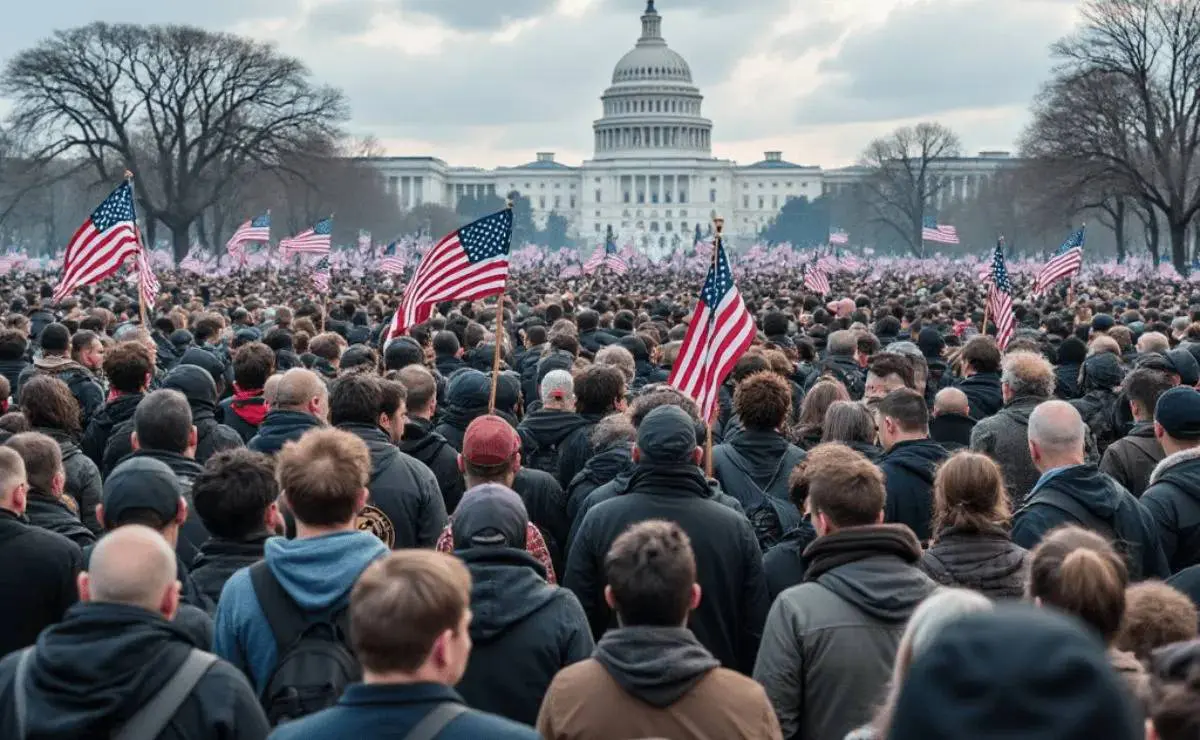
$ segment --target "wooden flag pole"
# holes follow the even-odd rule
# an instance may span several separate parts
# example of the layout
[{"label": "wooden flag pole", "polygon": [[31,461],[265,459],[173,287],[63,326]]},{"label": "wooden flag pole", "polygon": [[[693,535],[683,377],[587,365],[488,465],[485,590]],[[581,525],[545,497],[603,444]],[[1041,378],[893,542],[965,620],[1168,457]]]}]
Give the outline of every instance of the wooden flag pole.
[{"label": "wooden flag pole", "polygon": [[[706,427],[705,454],[705,476],[710,479],[714,476],[713,454],[713,417],[717,412],[719,405],[714,405],[713,412],[705,419]],[[715,270],[722,239],[724,219],[717,216],[714,220],[714,238],[711,265],[713,270]],[[716,307],[711,307],[714,312]]]},{"label": "wooden flag pole", "polygon": [[[1068,296],[1068,305],[1073,307],[1075,302],[1075,280],[1081,269],[1081,265],[1079,270],[1072,274],[1069,281]],[[1081,224],[1081,231],[1086,232],[1086,221]]]},{"label": "wooden flag pole", "polygon": [[[504,311],[504,292],[497,296],[495,324],[496,323],[494,351],[488,413],[494,414],[496,405],[499,373],[501,364],[502,340],[504,333],[503,315]],[[506,203],[506,208],[511,211],[513,207],[513,202],[510,198]]]},{"label": "wooden flag pole", "polygon": [[[139,315],[140,325],[144,330],[147,326],[147,310],[145,304],[145,297],[142,290],[142,277],[140,265],[135,265],[139,272],[138,279],[138,297]],[[146,261],[149,266],[149,259],[140,229],[136,226],[136,215],[135,217],[135,234],[137,238],[139,249],[141,253],[140,258]],[[130,183],[131,189],[134,177],[133,173],[127,169],[123,172],[125,180]]]}]

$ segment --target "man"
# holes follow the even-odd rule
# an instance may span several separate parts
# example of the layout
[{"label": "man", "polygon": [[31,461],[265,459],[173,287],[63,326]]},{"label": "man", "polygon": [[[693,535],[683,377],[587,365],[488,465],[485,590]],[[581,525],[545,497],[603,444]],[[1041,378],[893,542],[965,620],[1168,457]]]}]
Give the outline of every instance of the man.
[{"label": "man", "polygon": [[963,347],[959,355],[962,380],[957,386],[968,396],[971,417],[977,421],[987,418],[1000,411],[1004,404],[1000,373],[1002,354],[992,338],[984,336],[976,336],[968,341]]},{"label": "man", "polygon": [[[104,388],[93,371],[68,355],[72,345],[71,334],[67,327],[58,323],[53,323],[45,327],[41,334],[42,355],[34,360],[33,364],[21,372],[18,385],[12,394],[19,399],[20,389],[28,379],[36,373],[57,377],[64,381],[79,403],[81,427],[86,429],[93,416],[105,402]],[[96,345],[99,345],[98,356],[102,367],[104,358],[103,346],[94,332],[79,332],[77,336],[81,335],[88,340],[86,344],[88,360],[95,362],[97,358]]]},{"label": "man", "polygon": [[[399,449],[424,464],[434,475],[438,482],[445,509],[449,514],[454,512],[465,489],[463,478],[458,466],[458,453],[443,436],[434,431],[433,420],[437,410],[437,381],[428,369],[418,364],[402,367],[397,376],[398,380],[405,388],[407,396],[405,424]],[[397,344],[398,340],[389,345],[389,349]]]},{"label": "man", "polygon": [[[1023,503],[1038,479],[1038,474],[1030,456],[1027,434],[1030,416],[1035,408],[1053,396],[1056,382],[1052,366],[1040,355],[1024,351],[1012,352],[1004,358],[1001,390],[1004,403],[1003,410],[978,422],[971,434],[971,450],[989,455],[1001,466],[1005,479],[1011,508],[1015,510]],[[978,412],[972,399],[971,406],[973,415]],[[972,394],[960,385],[970,398]]]},{"label": "man", "polygon": [[217,421],[217,387],[211,374],[202,368],[187,364],[180,364],[166,375],[162,387],[175,390],[184,395],[191,409],[193,422],[197,433],[195,458],[202,466],[215,452],[241,447],[245,444],[240,434],[232,428]]},{"label": "man", "polygon": [[516,428],[522,439],[522,458],[526,467],[554,474],[558,470],[561,444],[578,428],[589,425],[589,421],[575,412],[576,402],[573,376],[565,370],[552,370],[540,382],[539,395],[542,406],[526,416]]},{"label": "man", "polygon": [[861,400],[865,391],[865,377],[863,372],[855,361],[854,356],[857,349],[857,338],[854,332],[840,330],[829,335],[826,346],[827,351],[826,358],[818,366],[817,372],[812,374],[805,388],[806,394],[821,377],[833,377],[843,384],[853,400]]},{"label": "man", "polygon": [[1037,407],[1029,417],[1028,444],[1031,459],[1040,476],[1024,505],[1013,517],[1012,540],[1026,549],[1033,549],[1048,532],[1062,525],[1074,524],[1093,531],[1114,543],[1126,560],[1131,581],[1167,577],[1171,572],[1159,541],[1154,518],[1127,490],[1093,464],[1085,463],[1085,426],[1078,412],[1067,402],[1055,400],[1046,402]]},{"label": "man", "polygon": [[1102,352],[1088,357],[1082,365],[1080,380],[1081,397],[1069,401],[1079,412],[1095,441],[1098,450],[1101,454],[1122,434],[1116,413],[1120,402],[1117,395],[1124,379],[1125,370],[1118,355]]},{"label": "man", "polygon": [[589,353],[589,357],[594,356],[601,348],[617,343],[617,338],[599,328],[600,316],[596,311],[588,309],[579,312],[577,316],[578,332],[578,338],[580,346]]},{"label": "man", "polygon": [[220,403],[222,423],[234,429],[246,444],[255,436],[268,411],[263,394],[263,389],[267,380],[275,372],[275,354],[262,342],[251,342],[238,348],[233,356],[234,394]]},{"label": "man", "polygon": [[863,456],[841,444],[826,444],[811,450],[803,472],[807,491],[806,503],[818,536],[805,552],[806,571],[803,584],[784,590],[771,607],[752,676],[765,687],[786,738],[840,738],[870,720],[891,676],[891,668],[904,627],[918,605],[937,587],[917,566],[922,549],[909,527],[882,523],[886,495],[882,473]]},{"label": "man", "polygon": [[[358,514],[366,504],[371,466],[370,452],[362,441],[350,433],[334,429],[318,429],[285,446],[278,455],[277,474],[283,503],[296,519],[296,539],[272,538],[265,543],[263,562],[235,572],[225,585],[217,609],[213,651],[247,673],[272,722],[303,716],[332,705],[348,683],[359,680],[354,673],[338,672],[336,682],[330,682],[330,671],[322,671],[319,684],[294,684],[309,677],[292,670],[301,660],[285,661],[287,657],[310,658],[313,653],[296,653],[304,647],[286,627],[318,617],[338,625],[342,636],[348,634],[345,613],[350,589],[368,565],[389,551],[374,534],[357,530]],[[326,634],[323,656],[351,660],[344,643]],[[281,654],[278,645],[294,646]],[[340,660],[337,669],[347,670]]]},{"label": "man", "polygon": [[391,549],[422,547],[432,548],[446,523],[447,517],[443,499],[435,477],[428,468],[396,447],[404,426],[405,404],[404,387],[395,381],[384,381],[367,374],[350,374],[337,379],[331,385],[329,400],[331,423],[337,428],[350,433],[363,441],[370,453],[371,461],[368,502],[358,515],[359,529],[374,533]]},{"label": "man", "polygon": [[271,455],[278,453],[286,442],[299,440],[306,432],[323,426],[328,415],[328,391],[326,386],[316,374],[303,368],[293,368],[282,375],[274,389],[273,400],[268,393],[269,410],[257,433],[247,445],[249,449]]},{"label": "man", "polygon": [[457,370],[466,366],[461,358],[462,350],[458,336],[451,331],[438,331],[433,338],[433,349],[435,357],[434,364],[439,374],[447,378]]},{"label": "man", "polygon": [[884,510],[886,522],[904,524],[911,528],[921,542],[927,542],[932,537],[931,524],[933,512],[932,489],[937,467],[949,455],[943,447],[929,438],[928,412],[923,394],[911,389],[901,389],[892,392],[879,401],[874,410],[880,445],[885,453],[877,463],[885,475],[886,499]]},{"label": "man", "polygon": [[540,323],[530,325],[528,323],[519,333],[522,339],[522,349],[515,361],[515,369],[521,376],[521,385],[523,398],[529,399],[538,395],[537,378],[537,366],[547,348],[548,334],[546,326]]},{"label": "man", "polygon": [[29,344],[27,336],[21,331],[11,328],[0,329],[0,374],[8,380],[11,394],[15,401],[21,385],[21,378],[25,371],[31,367],[27,354]]},{"label": "man", "polygon": [[1100,470],[1110,475],[1139,499],[1148,486],[1151,473],[1166,454],[1155,435],[1154,416],[1157,403],[1162,394],[1174,387],[1170,378],[1164,373],[1146,368],[1138,368],[1125,377],[1124,390],[1134,422],[1133,428],[1123,437],[1112,443],[1104,453],[1100,463]]},{"label": "man", "polygon": [[705,596],[697,579],[696,561],[689,538],[677,524],[656,519],[633,525],[617,538],[605,558],[605,600],[618,615],[619,627],[604,634],[591,658],[566,668],[555,677],[543,702],[536,726],[545,740],[600,740],[608,738],[687,737],[699,740],[723,740],[727,738],[782,738],[778,722],[762,687],[745,676],[723,667],[687,627],[689,615]]},{"label": "man", "polygon": [[930,437],[950,452],[969,447],[971,432],[977,422],[970,415],[969,402],[965,393],[960,388],[944,388],[935,395],[933,410],[933,418],[930,423]]},{"label": "man", "polygon": [[[232,738],[260,740],[270,731],[265,716],[244,676],[229,664],[195,648],[171,622],[179,606],[179,584],[175,579],[174,552],[155,530],[132,524],[104,537],[94,550],[87,572],[78,574],[79,603],[69,609],[62,623],[45,630],[35,647],[0,661],[0,699],[6,707],[24,707],[24,711],[4,711],[0,726],[4,737],[69,738],[122,737],[137,726],[139,738]],[[164,699],[182,677],[194,669],[173,700],[152,710],[146,708]]]},{"label": "man", "polygon": [[472,578],[470,634],[473,646],[471,659],[457,688],[470,706],[533,725],[547,688],[560,669],[591,656],[593,641],[585,614],[573,592],[547,583],[545,570],[526,549],[529,517],[518,494],[501,485],[487,484],[470,489],[465,496],[452,526],[455,555],[466,564]]},{"label": "man", "polygon": [[[363,683],[351,685],[334,707],[276,729],[272,740],[357,740],[378,735],[382,727],[397,738],[418,737],[445,740],[539,740],[537,733],[512,721],[469,708],[454,688],[467,668],[472,645],[469,634],[471,578],[465,566],[450,555],[420,550],[394,552],[365,569],[350,595],[349,615],[355,654],[363,668]],[[410,625],[406,630],[395,629],[400,625]]]},{"label": "man", "polygon": [[877,401],[895,390],[916,388],[912,364],[908,358],[898,354],[885,352],[874,355],[871,359],[867,371],[864,399],[869,402]]},{"label": "man", "polygon": [[574,393],[576,400],[576,412],[587,422],[577,427],[564,438],[560,446],[557,479],[562,488],[569,486],[575,475],[582,470],[587,461],[594,453],[590,440],[590,434],[596,423],[609,414],[623,412],[626,406],[626,385],[624,377],[616,367],[593,365],[580,372],[574,379]]},{"label": "man", "polygon": [[96,543],[96,537],[80,520],[78,504],[65,493],[66,478],[60,449],[56,441],[46,435],[35,432],[27,432],[12,436],[4,445],[18,451],[24,464],[28,486],[25,515],[31,524],[65,536],[81,548],[87,547]]},{"label": "man", "polygon": [[311,339],[309,346],[309,351],[316,359],[312,369],[325,380],[330,381],[337,377],[342,350],[345,346],[345,340],[339,335],[331,331],[321,333]]},{"label": "man", "polygon": [[132,418],[135,410],[147,391],[154,371],[153,358],[143,345],[136,342],[126,342],[115,345],[107,354],[104,361],[104,371],[110,385],[110,392],[107,402],[96,411],[86,429],[80,446],[84,453],[100,468],[102,473],[107,473],[104,463],[106,451],[116,427]]},{"label": "man", "polygon": [[1157,402],[1154,419],[1154,434],[1166,456],[1154,469],[1141,501],[1155,521],[1162,546],[1173,573],[1200,563],[1200,499],[1196,496],[1200,489],[1200,415],[1200,393],[1191,388],[1180,386],[1164,392]]},{"label": "man", "polygon": [[24,464],[18,452],[8,447],[0,447],[0,558],[11,566],[0,570],[0,598],[8,607],[0,612],[0,657],[32,644],[44,628],[61,620],[68,607],[78,599],[74,578],[84,565],[79,545],[61,535],[30,524],[24,518],[28,499],[28,487]]},{"label": "man", "polygon": [[574,591],[588,614],[594,635],[599,636],[612,625],[612,615],[603,598],[603,561],[614,541],[632,524],[649,519],[663,519],[677,523],[691,538],[696,554],[700,584],[708,596],[691,615],[690,626],[701,643],[726,667],[747,672],[753,662],[769,602],[759,546],[747,517],[712,499],[704,473],[698,466],[703,453],[696,443],[696,429],[691,417],[677,406],[661,406],[648,413],[639,426],[637,444],[632,455],[636,466],[625,492],[586,511],[572,541],[563,583]]}]

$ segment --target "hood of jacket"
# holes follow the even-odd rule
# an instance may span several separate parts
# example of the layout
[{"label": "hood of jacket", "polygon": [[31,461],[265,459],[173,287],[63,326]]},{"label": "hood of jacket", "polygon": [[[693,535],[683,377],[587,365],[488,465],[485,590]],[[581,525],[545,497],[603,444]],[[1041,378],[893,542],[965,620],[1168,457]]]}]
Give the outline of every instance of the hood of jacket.
[{"label": "hood of jacket", "polygon": [[1027,427],[1031,414],[1036,407],[1048,399],[1038,396],[1019,395],[1012,398],[996,416],[1006,416],[1020,425]]},{"label": "hood of jacket", "polygon": [[62,456],[65,464],[67,459],[82,454],[78,441],[74,436],[63,430],[59,429],[43,427],[36,427],[32,430],[47,435],[53,439],[59,444]]},{"label": "hood of jacket", "polygon": [[1120,360],[1114,355],[1108,352],[1104,352],[1087,358],[1082,365],[1080,386],[1083,392],[1102,390],[1110,392],[1121,385],[1124,376],[1124,372]]},{"label": "hood of jacket", "polygon": [[436,432],[431,421],[417,417],[409,416],[404,427],[403,439],[399,446],[402,451],[422,461],[432,458],[441,446],[448,443],[444,437]]},{"label": "hood of jacket", "polygon": [[223,561],[234,560],[234,561],[255,562],[262,559],[264,554],[265,542],[274,535],[262,532],[240,540],[234,540],[218,537],[212,537],[200,545],[196,558],[190,567],[193,573],[206,566],[211,566]]},{"label": "hood of jacket", "polygon": [[399,449],[382,429],[376,426],[361,424],[341,424],[337,428],[355,435],[365,443],[370,453],[373,471],[378,471],[392,460],[398,456]]},{"label": "hood of jacket", "polygon": [[229,409],[244,422],[254,427],[260,426],[268,411],[262,389],[244,391],[236,388],[233,396],[229,401]]},{"label": "hood of jacket", "polygon": [[930,439],[922,439],[898,442],[881,458],[880,462],[899,467],[929,484],[933,483],[937,467],[948,455],[946,449],[940,444]]},{"label": "hood of jacket", "polygon": [[780,462],[790,445],[786,438],[776,432],[744,429],[729,439],[726,443],[734,448],[750,465],[752,475],[767,471],[775,471],[779,466]]},{"label": "hood of jacket", "polygon": [[921,547],[911,529],[904,525],[883,524],[848,528],[817,538],[805,551],[803,557],[806,566],[805,581],[816,581],[872,618],[891,623],[902,623],[910,617],[913,611],[936,587],[935,583],[915,566],[921,555]]},{"label": "hood of jacket", "polygon": [[455,551],[455,555],[464,562],[472,576],[471,601],[472,619],[469,630],[473,641],[484,643],[500,638],[511,628],[547,606],[557,598],[566,596],[561,591],[547,583],[543,566],[527,551],[513,548],[484,546]]},{"label": "hood of jacket", "polygon": [[703,471],[698,467],[689,463],[671,464],[659,464],[643,462],[635,465],[623,491],[618,489],[617,493],[639,493],[677,497],[713,498],[714,494]]},{"label": "hood of jacket", "polygon": [[132,418],[137,406],[144,397],[144,393],[132,393],[117,396],[106,403],[93,415],[92,421],[103,427],[113,427],[118,424]]},{"label": "hood of jacket", "polygon": [[48,374],[56,375],[68,372],[76,372],[91,373],[84,366],[76,362],[69,357],[57,355],[43,355],[34,359],[33,364],[37,371]]},{"label": "hood of jacket", "polygon": [[178,478],[188,480],[194,480],[205,469],[194,460],[178,453],[168,451],[143,448],[132,453],[123,459],[131,459],[136,457],[156,459],[167,465]]},{"label": "hood of jacket", "polygon": [[1161,480],[1170,482],[1182,488],[1192,485],[1200,478],[1200,447],[1186,449],[1166,457],[1157,464],[1152,473],[1149,481],[1151,485]]},{"label": "hood of jacket", "polygon": [[329,608],[346,596],[363,570],[374,560],[387,554],[388,549],[379,538],[368,532],[356,531],[331,534],[312,538],[289,540],[282,537],[273,537],[267,540],[264,549],[264,557],[276,578],[298,605],[308,611],[319,611]]},{"label": "hood of jacket", "polygon": [[687,693],[711,671],[720,665],[718,660],[699,642],[691,631],[683,627],[630,626],[606,631],[596,646],[593,656],[623,690],[656,708],[668,707]]},{"label": "hood of jacket", "polygon": [[599,452],[590,458],[585,465],[583,471],[576,475],[576,479],[589,477],[598,481],[609,481],[624,473],[630,471],[633,465],[631,444],[627,442],[620,442]]},{"label": "hood of jacket", "polygon": [[48,628],[38,638],[35,654],[30,663],[27,685],[27,732],[40,737],[104,737],[111,726],[127,719],[166,682],[186,657],[191,644],[185,633],[162,616],[137,607],[115,604],[80,602],[68,609],[62,622]]},{"label": "hood of jacket", "polygon": [[296,411],[282,410],[268,412],[258,430],[258,434],[265,438],[278,437],[286,437],[298,431],[322,426],[322,422],[311,414]]},{"label": "hood of jacket", "polygon": [[184,364],[176,367],[167,374],[163,387],[181,392],[187,399],[192,411],[194,422],[206,418],[211,419],[215,417],[217,398],[217,389],[213,378],[205,368],[194,365]]},{"label": "hood of jacket", "polygon": [[1081,464],[1055,470],[1049,477],[1043,476],[1034,487],[1026,501],[1026,506],[1035,503],[1043,489],[1052,488],[1065,492],[1078,503],[1102,521],[1112,521],[1124,500],[1125,491],[1109,476],[1100,471],[1095,464]]},{"label": "hood of jacket", "polygon": [[574,412],[558,410],[549,410],[542,408],[527,415],[517,428],[523,439],[531,440],[534,445],[545,448],[561,444],[572,432],[591,423],[584,417]]}]

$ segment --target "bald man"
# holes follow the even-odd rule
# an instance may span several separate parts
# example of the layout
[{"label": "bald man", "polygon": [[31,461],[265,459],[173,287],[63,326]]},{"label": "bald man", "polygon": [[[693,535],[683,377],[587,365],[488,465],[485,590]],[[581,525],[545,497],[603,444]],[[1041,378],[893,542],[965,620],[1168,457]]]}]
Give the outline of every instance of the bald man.
[{"label": "bald man", "polygon": [[[69,609],[61,623],[46,629],[35,647],[12,654],[0,662],[0,702],[5,707],[25,706],[22,718],[13,710],[0,714],[0,736],[81,738],[120,735],[123,727],[138,737],[206,738],[217,737],[259,740],[269,733],[269,725],[250,684],[237,668],[196,647],[170,623],[180,605],[174,551],[157,531],[140,525],[126,525],[103,537],[93,550],[88,571],[78,574],[79,603]],[[156,711],[140,715],[140,710],[170,685],[181,686],[177,698]],[[160,735],[169,724],[169,734]]]},{"label": "bald man", "polygon": [[1030,415],[1028,427],[1029,454],[1040,477],[1022,507],[1013,518],[1012,541],[1028,549],[1034,548],[1049,531],[1067,524],[1085,527],[1115,543],[1126,560],[1131,580],[1136,581],[1151,578],[1166,578],[1171,572],[1159,541],[1157,530],[1150,513],[1120,484],[1093,464],[1085,462],[1086,428],[1077,410],[1066,401],[1054,400],[1039,404]]},{"label": "bald man", "polygon": [[965,393],[957,388],[945,388],[936,393],[930,425],[930,437],[951,452],[969,447],[971,434],[976,422],[970,415],[969,400]]},{"label": "bald man", "polygon": [[272,455],[278,453],[285,443],[297,440],[310,430],[324,426],[328,415],[328,389],[318,375],[308,369],[294,368],[283,374],[266,393],[269,410],[255,435],[247,445],[251,450]]}]

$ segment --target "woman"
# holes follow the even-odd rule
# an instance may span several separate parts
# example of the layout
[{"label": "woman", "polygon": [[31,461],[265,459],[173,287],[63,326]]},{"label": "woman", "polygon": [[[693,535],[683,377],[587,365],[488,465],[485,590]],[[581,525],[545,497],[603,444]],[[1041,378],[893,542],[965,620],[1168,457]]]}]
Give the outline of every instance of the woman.
[{"label": "woman", "polygon": [[862,403],[850,401],[835,401],[828,409],[825,415],[823,433],[820,442],[839,442],[859,452],[873,462],[877,460],[881,453],[880,449],[874,445],[876,434],[875,424],[871,414]]},{"label": "woman", "polygon": [[821,443],[825,415],[828,409],[835,401],[851,401],[849,394],[843,384],[835,380],[825,379],[819,381],[809,390],[804,399],[799,419],[791,436],[791,441],[802,449],[808,450]]},{"label": "woman", "polygon": [[1025,590],[1025,570],[1028,552],[1011,541],[1009,531],[1010,513],[1002,473],[998,465],[988,456],[963,450],[948,459],[936,473],[933,491],[933,543],[918,564],[931,578],[944,585],[970,588],[996,600],[1021,598]]}]

